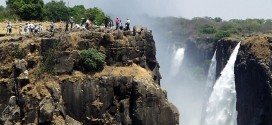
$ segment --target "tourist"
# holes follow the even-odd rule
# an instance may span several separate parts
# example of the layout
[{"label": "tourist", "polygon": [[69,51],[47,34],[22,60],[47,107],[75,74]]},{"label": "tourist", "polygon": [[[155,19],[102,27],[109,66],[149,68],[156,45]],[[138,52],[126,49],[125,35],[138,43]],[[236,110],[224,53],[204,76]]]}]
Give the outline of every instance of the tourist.
[{"label": "tourist", "polygon": [[54,23],[55,22],[51,22],[50,26],[50,30],[48,31],[53,32],[54,30],[54,26],[55,28]]},{"label": "tourist", "polygon": [[69,27],[69,21],[67,19],[65,26],[65,32],[67,32]]},{"label": "tourist", "polygon": [[41,23],[40,23],[38,27],[38,33],[41,33],[43,31],[43,27]]},{"label": "tourist", "polygon": [[28,32],[28,23],[26,23],[24,27],[24,30],[25,36]]},{"label": "tourist", "polygon": [[126,30],[130,30],[130,21],[131,20],[127,19],[126,24]]},{"label": "tourist", "polygon": [[85,21],[84,22],[85,18],[81,18],[80,22],[80,26],[84,26],[83,25]]},{"label": "tourist", "polygon": [[105,18],[105,23],[104,21],[105,24],[106,29],[108,27],[109,19],[111,19],[107,16]]},{"label": "tourist", "polygon": [[119,19],[117,17],[115,21],[116,23],[116,30],[119,29]]},{"label": "tourist", "polygon": [[30,33],[33,33],[35,26],[31,21],[28,26]]},{"label": "tourist", "polygon": [[112,21],[110,21],[109,24],[109,29],[112,29]]},{"label": "tourist", "polygon": [[74,26],[75,29],[80,29],[81,26],[79,24],[75,24],[75,28]]},{"label": "tourist", "polygon": [[119,29],[122,30],[123,30],[123,26],[121,21],[120,19],[119,25]]},{"label": "tourist", "polygon": [[87,29],[88,30],[90,25],[90,21],[88,20],[86,20],[85,29]]},{"label": "tourist", "polygon": [[74,24],[73,17],[70,18],[71,30],[73,27],[73,22]]},{"label": "tourist", "polygon": [[12,32],[12,26],[10,22],[8,22],[7,27],[7,33],[11,34]]},{"label": "tourist", "polygon": [[20,22],[19,27],[19,33],[21,36],[22,28],[22,24]]}]

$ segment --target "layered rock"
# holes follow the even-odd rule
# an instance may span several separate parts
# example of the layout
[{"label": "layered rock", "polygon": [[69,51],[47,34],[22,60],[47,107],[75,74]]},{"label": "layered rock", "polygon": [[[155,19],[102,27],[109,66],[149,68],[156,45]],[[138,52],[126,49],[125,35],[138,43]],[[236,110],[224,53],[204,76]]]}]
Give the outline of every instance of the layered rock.
[{"label": "layered rock", "polygon": [[[172,104],[167,101],[166,92],[160,88],[160,80],[159,65],[156,59],[156,54],[155,43],[151,31],[143,27],[135,27],[134,32],[128,31],[111,30],[102,28],[94,28],[88,31],[74,32],[66,33],[58,32],[54,34],[42,34],[38,37],[31,38],[23,37],[15,41],[6,39],[0,43],[0,60],[1,58],[0,81],[0,111],[2,116],[0,120],[1,124],[70,124],[76,125],[79,124],[99,124],[150,125],[173,125],[178,124],[178,111]],[[87,72],[83,71],[79,58],[80,51],[89,48],[95,48],[106,55],[105,67],[102,71],[96,72]]]},{"label": "layered rock", "polygon": [[238,112],[237,121],[238,125],[268,125],[272,124],[272,118],[271,120],[272,111],[271,78],[272,80],[271,67],[271,35],[263,35],[254,35],[246,37],[239,38],[239,40],[231,39],[226,39],[217,41],[209,39],[198,39],[194,40],[190,39],[186,42],[185,57],[189,62],[195,62],[193,65],[196,67],[200,67],[207,72],[206,67],[202,65],[213,56],[211,54],[217,49],[217,54],[216,58],[217,62],[216,77],[220,77],[220,73],[225,66],[231,54],[237,43],[241,41],[241,46],[239,50],[235,65],[235,79],[237,98],[237,102],[236,107]]}]

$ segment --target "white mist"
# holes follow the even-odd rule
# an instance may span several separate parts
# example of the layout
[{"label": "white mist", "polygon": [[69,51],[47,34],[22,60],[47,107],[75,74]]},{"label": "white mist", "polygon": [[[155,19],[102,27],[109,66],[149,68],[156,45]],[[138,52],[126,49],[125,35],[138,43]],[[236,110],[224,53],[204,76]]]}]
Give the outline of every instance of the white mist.
[{"label": "white mist", "polygon": [[205,87],[205,93],[203,99],[204,97],[203,101],[202,112],[200,124],[201,125],[203,124],[206,116],[206,112],[207,106],[211,92],[212,92],[213,88],[216,78],[216,66],[217,62],[216,57],[216,51],[215,51],[211,61],[210,64],[208,72],[208,74]]},{"label": "white mist", "polygon": [[240,46],[240,42],[239,42],[233,51],[224,69],[222,70],[221,75],[218,79],[215,84],[207,105],[206,113],[206,117],[204,123],[204,125],[237,125],[237,121],[236,100],[235,79],[234,70],[234,66],[238,52]]},{"label": "white mist", "polygon": [[170,76],[176,76],[178,73],[180,69],[180,67],[182,63],[183,57],[184,59],[184,53],[185,49],[184,48],[181,48],[177,49],[175,52],[174,50],[174,55],[172,60],[171,63]]}]

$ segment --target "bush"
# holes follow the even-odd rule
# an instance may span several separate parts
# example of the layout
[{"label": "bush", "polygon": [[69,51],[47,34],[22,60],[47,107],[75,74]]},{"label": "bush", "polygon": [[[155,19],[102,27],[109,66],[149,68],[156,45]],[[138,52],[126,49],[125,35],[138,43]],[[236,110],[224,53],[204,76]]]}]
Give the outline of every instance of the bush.
[{"label": "bush", "polygon": [[221,39],[227,37],[231,36],[230,35],[230,33],[226,31],[219,31],[219,32],[215,34],[215,38],[217,39]]},{"label": "bush", "polygon": [[81,51],[80,54],[80,61],[82,64],[85,71],[96,71],[103,70],[104,66],[104,62],[106,58],[106,55],[102,53],[95,49],[91,48],[91,49]]},{"label": "bush", "polygon": [[201,32],[205,34],[212,34],[216,32],[216,30],[213,26],[207,25],[205,25],[201,27]]}]

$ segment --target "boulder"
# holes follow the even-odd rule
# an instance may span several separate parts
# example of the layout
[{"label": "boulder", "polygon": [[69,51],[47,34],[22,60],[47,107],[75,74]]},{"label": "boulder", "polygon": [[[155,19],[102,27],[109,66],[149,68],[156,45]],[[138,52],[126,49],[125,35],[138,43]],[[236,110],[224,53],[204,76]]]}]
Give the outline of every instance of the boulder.
[{"label": "boulder", "polygon": [[55,108],[54,107],[51,101],[52,100],[46,99],[45,99],[41,101],[39,105],[40,109],[39,110],[39,122],[40,124],[44,123],[42,124],[47,123],[51,123],[51,122],[53,118],[53,112]]}]

